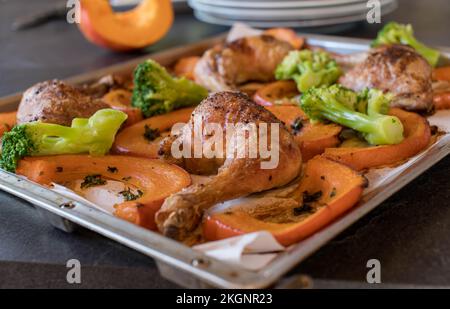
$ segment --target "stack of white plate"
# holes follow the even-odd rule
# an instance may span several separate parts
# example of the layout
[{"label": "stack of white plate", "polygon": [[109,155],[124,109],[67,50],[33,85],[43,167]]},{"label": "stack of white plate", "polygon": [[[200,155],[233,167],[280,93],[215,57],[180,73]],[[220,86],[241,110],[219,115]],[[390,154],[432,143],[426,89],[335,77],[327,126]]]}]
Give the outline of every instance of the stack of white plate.
[{"label": "stack of white plate", "polygon": [[[188,0],[189,5],[192,7],[197,18],[203,21],[210,23],[224,25],[231,25],[237,21],[246,23],[251,26],[267,28],[272,27],[285,27],[308,28],[350,23],[367,19],[367,15],[370,10],[368,6],[368,0],[267,0]],[[382,15],[390,13],[397,8],[397,0],[378,0],[381,4],[381,11]]]},{"label": "stack of white plate", "polygon": [[[114,7],[120,8],[123,7],[127,7],[134,6],[140,3],[143,0],[109,0],[110,4]],[[189,8],[187,4],[187,0],[171,0],[173,5],[173,7],[176,12],[181,11],[183,11],[187,9],[189,10]]]}]

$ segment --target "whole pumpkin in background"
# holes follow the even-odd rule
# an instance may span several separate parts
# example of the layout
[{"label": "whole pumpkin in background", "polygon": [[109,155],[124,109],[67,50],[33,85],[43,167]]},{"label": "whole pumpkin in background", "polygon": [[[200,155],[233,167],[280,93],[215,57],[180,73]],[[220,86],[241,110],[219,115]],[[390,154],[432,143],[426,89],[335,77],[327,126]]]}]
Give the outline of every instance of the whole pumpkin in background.
[{"label": "whole pumpkin in background", "polygon": [[143,48],[156,42],[162,38],[169,30],[173,22],[174,15],[171,0],[144,0],[137,6],[129,11],[121,12],[114,12],[108,0],[81,0],[81,18],[78,26],[85,37],[91,42],[99,46],[118,51],[126,51]]}]

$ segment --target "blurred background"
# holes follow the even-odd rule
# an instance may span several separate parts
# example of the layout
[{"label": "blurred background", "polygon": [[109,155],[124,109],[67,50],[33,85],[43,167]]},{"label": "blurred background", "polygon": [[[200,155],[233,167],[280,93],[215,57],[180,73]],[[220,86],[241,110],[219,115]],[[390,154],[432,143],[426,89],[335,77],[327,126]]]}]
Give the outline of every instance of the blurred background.
[{"label": "blurred background", "polygon": [[[127,53],[117,53],[91,44],[82,35],[76,25],[67,23],[65,19],[65,0],[0,0],[0,95],[5,95],[22,90],[38,81],[53,78],[61,78],[117,63],[143,54],[193,42],[226,31],[234,20],[242,20],[256,26],[296,26],[299,32],[332,33],[336,35],[373,38],[382,25],[370,24],[363,20],[367,11],[365,0],[285,0],[281,1],[253,0],[248,1],[230,0],[182,0],[173,0],[176,14],[174,23],[169,33],[160,41],[145,49]],[[450,45],[444,38],[449,39],[447,23],[450,9],[448,0],[383,0],[383,23],[392,20],[404,23],[412,23],[419,38],[428,43],[436,45]],[[114,9],[120,11],[136,4],[138,0],[113,0]],[[13,30],[23,25],[23,30]],[[319,27],[311,27],[312,23]]]}]

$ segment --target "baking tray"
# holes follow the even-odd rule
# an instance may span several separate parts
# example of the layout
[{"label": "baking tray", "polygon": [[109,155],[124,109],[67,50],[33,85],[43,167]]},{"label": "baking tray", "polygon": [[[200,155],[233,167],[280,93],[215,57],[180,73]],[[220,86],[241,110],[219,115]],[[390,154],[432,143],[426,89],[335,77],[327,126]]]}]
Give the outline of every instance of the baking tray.
[{"label": "baking tray", "polygon": [[[450,153],[450,136],[446,135],[433,144],[427,154],[416,161],[402,173],[363,197],[359,204],[345,215],[312,236],[282,253],[264,269],[254,272],[216,260],[175,241],[154,232],[142,228],[83,204],[69,199],[44,187],[7,172],[0,170],[0,189],[30,202],[53,226],[67,232],[71,232],[79,226],[89,229],[155,259],[158,268],[162,276],[182,286],[194,288],[210,287],[233,288],[263,288],[273,286],[290,270],[344,230],[376,207],[407,184]],[[225,34],[197,43],[138,58],[134,60],[71,78],[66,81],[75,84],[90,83],[105,75],[113,73],[130,73],[137,64],[150,57],[164,65],[170,65],[178,58],[191,55],[198,55],[211,46],[224,40]],[[303,35],[308,38],[310,44],[324,47],[333,51],[344,53],[367,50],[370,42],[366,40],[318,35]],[[0,111],[12,110],[17,107],[21,97],[21,93],[0,99]],[[446,56],[450,58],[450,48],[440,48]]]}]

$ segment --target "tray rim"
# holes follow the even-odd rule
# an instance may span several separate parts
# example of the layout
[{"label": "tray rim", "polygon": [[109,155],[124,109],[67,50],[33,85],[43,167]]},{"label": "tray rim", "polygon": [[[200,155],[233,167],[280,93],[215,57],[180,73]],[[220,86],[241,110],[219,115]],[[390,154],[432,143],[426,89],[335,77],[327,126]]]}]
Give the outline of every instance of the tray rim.
[{"label": "tray rim", "polygon": [[[38,207],[100,234],[172,267],[195,276],[198,280],[217,287],[228,288],[263,288],[272,285],[291,269],[340,233],[379,205],[384,201],[450,153],[450,136],[446,136],[431,146],[429,155],[415,162],[399,175],[365,197],[361,203],[326,227],[300,243],[292,246],[264,269],[257,272],[250,271],[222,262],[184,245],[151,231],[142,228],[78,202],[72,201],[59,194],[16,175],[0,170],[0,189],[19,197]],[[169,59],[197,53],[225,39],[226,34],[221,34],[198,42],[139,57],[135,59],[71,77],[64,80],[73,84],[89,83],[105,75],[115,72],[127,71],[145,59],[152,58],[167,66]],[[310,44],[341,51],[362,51],[368,49],[369,40],[334,36],[301,34],[307,38]],[[0,109],[17,104],[21,97],[22,91],[18,93],[0,98]],[[450,48],[442,47],[441,51],[450,59]],[[60,207],[71,203],[74,207]]]}]

